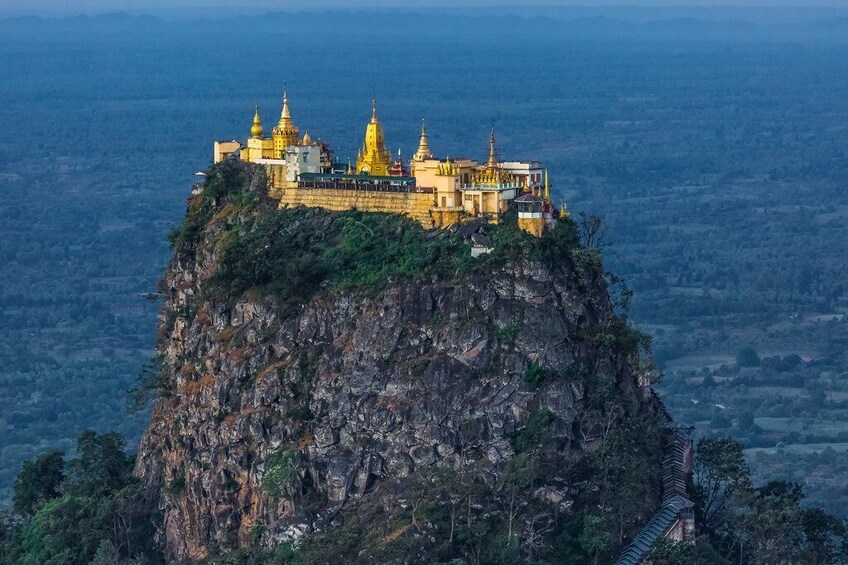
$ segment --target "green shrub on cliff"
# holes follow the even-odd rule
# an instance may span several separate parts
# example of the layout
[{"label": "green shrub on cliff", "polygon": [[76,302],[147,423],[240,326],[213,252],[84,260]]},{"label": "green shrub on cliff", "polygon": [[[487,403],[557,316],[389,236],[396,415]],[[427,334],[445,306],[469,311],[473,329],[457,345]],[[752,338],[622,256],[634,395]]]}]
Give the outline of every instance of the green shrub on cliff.
[{"label": "green shrub on cliff", "polygon": [[352,211],[336,213],[301,207],[276,211],[261,218],[247,230],[230,234],[218,270],[208,281],[205,289],[207,296],[217,299],[230,300],[250,291],[263,295],[273,295],[283,307],[304,302],[321,288],[336,290],[356,287],[381,288],[388,280],[417,281],[434,274],[447,275],[459,268],[470,259],[469,249],[459,238],[448,233],[427,233],[414,221],[399,216]]},{"label": "green shrub on cliff", "polygon": [[270,454],[265,462],[265,467],[262,482],[262,489],[264,493],[273,499],[285,498],[293,503],[299,495],[299,467],[298,452],[293,448],[287,448]]}]

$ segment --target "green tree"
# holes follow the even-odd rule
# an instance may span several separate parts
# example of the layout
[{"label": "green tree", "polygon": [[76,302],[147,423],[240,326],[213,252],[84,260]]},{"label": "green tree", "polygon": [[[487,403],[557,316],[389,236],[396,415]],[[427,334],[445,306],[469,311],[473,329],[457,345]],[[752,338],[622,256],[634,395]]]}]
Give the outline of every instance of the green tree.
[{"label": "green tree", "polygon": [[614,529],[616,543],[622,544],[628,532],[638,528],[647,521],[656,509],[655,488],[654,479],[661,470],[658,463],[654,466],[646,464],[645,454],[652,454],[649,459],[658,462],[661,456],[663,435],[661,425],[657,419],[646,417],[636,422],[615,427],[606,435],[600,447],[595,453],[598,458],[599,473],[596,479],[600,483],[601,506]]},{"label": "green tree", "polygon": [[126,485],[131,476],[132,468],[132,459],[124,455],[125,441],[121,434],[114,433],[98,434],[92,431],[86,431],[78,438],[77,447],[78,457],[70,462],[68,478],[66,482],[65,491],[71,494],[94,496],[116,491]]},{"label": "green tree", "polygon": [[24,516],[30,516],[45,502],[59,496],[59,487],[65,477],[64,470],[65,463],[63,454],[59,451],[53,451],[39,455],[32,461],[24,461],[20,472],[16,478],[13,497],[13,507],[14,511]]},{"label": "green tree", "polygon": [[699,538],[695,543],[679,542],[666,539],[662,539],[656,543],[650,554],[650,562],[654,565],[725,565],[730,563],[714,549],[707,539]]},{"label": "green tree", "polygon": [[715,529],[717,525],[717,516],[723,509],[729,497],[750,488],[750,474],[744,458],[742,444],[730,438],[705,438],[698,442],[695,464],[695,481],[693,495],[703,522],[709,528]]},{"label": "green tree", "polygon": [[736,358],[737,365],[741,367],[755,367],[760,365],[760,358],[756,351],[751,347],[749,346],[742,349],[737,353]]},{"label": "green tree", "polygon": [[[143,559],[151,563],[161,562],[161,556],[152,548],[155,527],[153,511],[144,500],[141,484],[131,475],[133,459],[124,453],[124,439],[118,434],[100,434],[85,431],[78,440],[78,457],[68,462],[68,475],[58,488],[58,492],[37,507],[30,517],[25,517],[22,523],[12,531],[3,551],[3,563],[28,564],[56,563],[125,562],[135,559]],[[30,480],[23,480],[22,492],[31,492]],[[54,456],[51,467],[55,474],[56,464]]]},{"label": "green tree", "polygon": [[536,479],[538,470],[537,463],[533,457],[525,453],[517,453],[507,464],[499,480],[496,491],[496,497],[502,509],[505,518],[507,529],[507,543],[512,543],[515,533],[515,526],[517,517],[526,504],[528,492]]},{"label": "green tree", "polygon": [[843,563],[848,560],[848,541],[845,536],[848,532],[845,523],[829,515],[823,509],[814,507],[804,510],[801,521],[806,543],[802,556],[802,561],[810,563]]},{"label": "green tree", "polygon": [[592,557],[594,564],[597,564],[600,554],[610,548],[613,540],[612,532],[613,528],[603,517],[592,515],[586,515],[584,517],[582,530],[578,538],[580,545],[584,551]]},{"label": "green tree", "polygon": [[803,513],[800,508],[800,501],[803,496],[801,486],[796,483],[790,483],[782,481],[773,481],[754,491],[749,508],[741,517],[738,528],[742,547],[741,554],[748,553],[755,564],[784,564],[799,563],[804,543],[802,524]]}]

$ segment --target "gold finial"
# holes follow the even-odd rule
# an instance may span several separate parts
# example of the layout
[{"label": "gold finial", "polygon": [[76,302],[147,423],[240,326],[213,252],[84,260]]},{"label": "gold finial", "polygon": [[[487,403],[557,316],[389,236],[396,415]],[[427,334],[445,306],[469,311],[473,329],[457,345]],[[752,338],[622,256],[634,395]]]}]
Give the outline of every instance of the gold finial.
[{"label": "gold finial", "polygon": [[377,103],[376,101],[376,97],[375,97],[373,98],[372,99],[372,115],[371,122],[373,123],[377,123],[377,114],[376,107]]},{"label": "gold finial", "polygon": [[489,143],[489,155],[488,160],[486,164],[487,168],[491,170],[498,168],[498,165],[496,153],[496,144],[495,139],[494,126],[493,125],[491,132]]},{"label": "gold finial", "polygon": [[251,128],[251,134],[254,139],[260,139],[263,133],[263,128],[261,124],[261,120],[259,115],[258,104],[255,107],[255,114],[253,120],[253,124]]},{"label": "gold finial", "polygon": [[544,197],[546,201],[546,202],[550,202],[550,197],[549,178],[548,171],[549,170],[545,169],[544,186]]},{"label": "gold finial", "polygon": [[280,123],[282,124],[284,121],[291,122],[291,118],[289,109],[288,104],[287,94],[287,90],[284,90],[283,97],[283,104]]}]

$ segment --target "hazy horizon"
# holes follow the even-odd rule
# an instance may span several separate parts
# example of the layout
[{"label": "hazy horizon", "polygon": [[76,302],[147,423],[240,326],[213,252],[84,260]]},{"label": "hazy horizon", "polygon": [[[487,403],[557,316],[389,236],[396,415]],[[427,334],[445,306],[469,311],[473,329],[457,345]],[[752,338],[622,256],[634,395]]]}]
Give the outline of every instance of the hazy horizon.
[{"label": "hazy horizon", "polygon": [[741,10],[801,9],[848,10],[848,0],[695,0],[569,0],[549,2],[510,0],[464,0],[457,2],[446,0],[363,0],[353,3],[343,0],[315,0],[308,5],[290,0],[253,0],[235,5],[206,0],[179,0],[165,4],[160,0],[71,0],[35,0],[24,6],[5,0],[0,3],[0,17],[33,15],[45,16],[93,15],[125,11],[136,14],[147,14],[159,16],[177,15],[181,17],[205,15],[209,13],[232,12],[251,13],[277,11],[308,12],[330,10],[373,10],[396,9],[400,10],[436,8],[473,9],[531,9],[536,13],[547,10],[582,10],[601,9],[613,11],[638,9],[654,11],[671,10],[677,12],[681,10]]}]

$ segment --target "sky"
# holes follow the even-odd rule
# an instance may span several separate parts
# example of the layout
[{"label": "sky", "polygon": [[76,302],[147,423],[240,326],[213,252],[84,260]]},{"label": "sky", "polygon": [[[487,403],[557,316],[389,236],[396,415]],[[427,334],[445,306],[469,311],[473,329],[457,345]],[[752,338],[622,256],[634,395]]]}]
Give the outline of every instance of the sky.
[{"label": "sky", "polygon": [[0,0],[0,15],[20,15],[31,14],[48,15],[89,14],[111,12],[123,10],[156,14],[164,14],[173,10],[202,13],[207,8],[236,10],[240,8],[251,11],[292,10],[296,11],[334,9],[404,8],[421,8],[430,6],[451,7],[517,6],[602,6],[606,7],[623,6],[679,7],[690,6],[751,6],[764,7],[795,6],[848,8],[848,0],[239,0],[228,2],[217,0],[31,0],[24,2],[17,0]]}]

